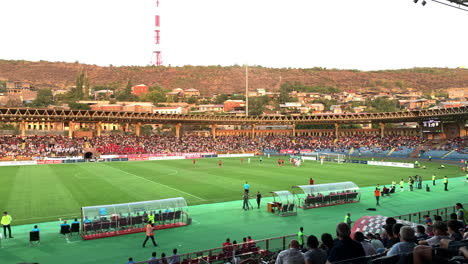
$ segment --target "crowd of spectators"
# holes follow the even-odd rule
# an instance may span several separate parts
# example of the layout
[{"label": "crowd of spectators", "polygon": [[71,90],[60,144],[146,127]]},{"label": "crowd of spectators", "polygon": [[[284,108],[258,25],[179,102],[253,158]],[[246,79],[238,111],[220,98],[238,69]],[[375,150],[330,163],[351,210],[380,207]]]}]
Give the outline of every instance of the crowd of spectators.
[{"label": "crowd of spectators", "polygon": [[[220,256],[217,260],[222,260],[226,263],[241,264],[310,264],[343,263],[411,263],[419,264],[432,263],[468,263],[468,223],[466,215],[468,211],[465,211],[462,205],[458,203],[455,207],[458,212],[451,215],[449,220],[443,221],[441,216],[433,216],[435,222],[429,221],[416,227],[402,224],[392,217],[387,218],[381,232],[371,233],[355,232],[352,236],[351,227],[348,223],[339,223],[336,228],[336,237],[324,232],[319,239],[314,235],[304,235],[302,227],[297,239],[292,239],[285,250],[273,252],[268,256],[258,243],[250,237],[243,238],[242,243],[228,239],[222,244]],[[305,238],[305,243],[300,242]],[[193,263],[193,259],[187,263]]]},{"label": "crowd of spectators", "polygon": [[246,136],[218,136],[215,140],[211,137],[189,136],[178,138],[171,136],[144,136],[115,135],[90,138],[70,138],[63,136],[29,136],[25,137],[13,136],[0,136],[0,157],[40,157],[81,156],[84,148],[95,148],[101,155],[116,154],[149,154],[172,153],[205,152],[233,153],[238,152],[256,152],[266,150],[279,151],[283,149],[293,149],[298,150],[307,149],[313,151],[327,151],[344,152],[352,148],[356,151],[367,149],[374,151],[383,151],[395,148],[407,147],[411,148],[423,143],[421,137],[409,136],[387,136],[383,138],[376,135],[362,135],[344,136],[337,139],[332,136],[260,136],[253,138]]}]

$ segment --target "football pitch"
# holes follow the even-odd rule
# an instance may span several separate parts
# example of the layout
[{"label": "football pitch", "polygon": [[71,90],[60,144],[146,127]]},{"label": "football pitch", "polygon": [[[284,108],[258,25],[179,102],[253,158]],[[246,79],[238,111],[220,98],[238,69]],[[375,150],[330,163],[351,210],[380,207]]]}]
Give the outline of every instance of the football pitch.
[{"label": "football pitch", "polygon": [[244,181],[249,182],[252,193],[261,192],[264,197],[270,196],[270,191],[291,190],[293,185],[307,185],[310,177],[314,178],[316,184],[335,182],[352,181],[361,187],[377,185],[390,185],[393,179],[398,182],[403,178],[406,184],[408,176],[421,175],[426,182],[434,172],[439,180],[444,176],[458,177],[463,175],[457,165],[448,165],[442,170],[438,170],[439,162],[422,162],[428,169],[415,169],[349,164],[326,163],[322,165],[314,161],[307,161],[299,168],[294,168],[287,164],[283,167],[276,165],[277,157],[264,158],[261,165],[256,156],[248,163],[246,158],[241,165],[239,158],[224,158],[222,167],[218,167],[218,159],[198,159],[195,166],[188,160],[94,163],[22,166],[0,167],[0,210],[9,212],[13,216],[15,225],[37,223],[78,217],[82,206],[100,205],[141,201],[178,197],[184,197],[189,205],[224,202],[242,199]]}]

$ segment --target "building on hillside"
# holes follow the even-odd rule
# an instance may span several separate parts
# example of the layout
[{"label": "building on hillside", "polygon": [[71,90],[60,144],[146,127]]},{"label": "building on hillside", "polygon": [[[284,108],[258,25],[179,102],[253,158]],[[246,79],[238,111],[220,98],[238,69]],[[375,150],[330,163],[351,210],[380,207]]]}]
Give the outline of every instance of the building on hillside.
[{"label": "building on hillside", "polygon": [[131,87],[131,93],[136,96],[138,96],[146,94],[149,92],[149,87],[147,85],[143,84],[139,84]]},{"label": "building on hillside", "polygon": [[224,103],[224,112],[239,111],[245,111],[245,101],[241,100],[226,100]]},{"label": "building on hillside", "polygon": [[152,104],[154,103],[142,102],[135,102],[137,103],[127,104],[122,106],[122,111],[135,112],[149,113],[153,113],[153,109],[156,107]]},{"label": "building on hillside", "polygon": [[443,102],[439,103],[439,106],[443,108],[447,108],[456,107],[464,106],[468,105],[468,101],[445,101],[447,102]]},{"label": "building on hillside", "polygon": [[30,82],[18,81],[7,81],[6,84],[6,88],[8,93],[19,93],[24,90],[32,90],[32,86]]},{"label": "building on hillside", "polygon": [[300,113],[301,112],[300,107],[303,105],[299,102],[286,102],[283,104],[278,105],[280,106],[281,113],[288,114],[296,113]]},{"label": "building on hillside", "polygon": [[109,97],[113,95],[114,93],[114,91],[112,90],[99,90],[95,91],[92,91],[92,96],[96,99],[103,97]]},{"label": "building on hillside", "polygon": [[198,110],[195,112],[206,113],[219,113],[223,112],[224,108],[224,105],[222,104],[204,104],[198,106]]},{"label": "building on hillside", "polygon": [[308,106],[312,112],[317,113],[323,112],[325,110],[325,106],[321,103],[315,103],[311,104],[307,104],[306,106]]},{"label": "building on hillside", "polygon": [[93,104],[95,105],[91,105],[91,110],[100,111],[123,111],[123,106],[119,104]]},{"label": "building on hillside", "polygon": [[330,107],[330,111],[335,114],[339,114],[343,113],[343,110],[341,105],[331,105]]},{"label": "building on hillside", "polygon": [[435,105],[436,101],[431,99],[432,100],[424,99],[418,99],[414,100],[398,100],[400,107],[404,107],[406,109],[411,109],[409,110],[416,109],[423,109],[428,107],[431,105]]},{"label": "building on hillside", "polygon": [[357,107],[353,107],[352,109],[354,113],[360,113],[364,112],[367,107],[365,106],[355,106]]},{"label": "building on hillside", "polygon": [[448,98],[451,99],[458,99],[468,97],[468,88],[451,88],[453,89],[448,89]]},{"label": "building on hillside", "polygon": [[196,89],[192,88],[191,88],[184,90],[184,96],[187,97],[200,97],[200,91]]},{"label": "building on hillside", "polygon": [[154,107],[153,109],[153,113],[164,114],[182,114],[182,107],[178,106],[180,107]]},{"label": "building on hillside", "polygon": [[54,97],[58,95],[62,95],[66,94],[69,90],[65,89],[54,89],[51,91],[53,96]]}]

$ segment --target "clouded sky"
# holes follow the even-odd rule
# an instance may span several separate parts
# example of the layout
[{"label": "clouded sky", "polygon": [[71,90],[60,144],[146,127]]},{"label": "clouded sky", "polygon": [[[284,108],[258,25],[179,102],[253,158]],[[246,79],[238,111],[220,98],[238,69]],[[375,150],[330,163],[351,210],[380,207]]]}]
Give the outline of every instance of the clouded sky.
[{"label": "clouded sky", "polygon": [[[369,70],[420,67],[451,67],[468,66],[468,34],[465,29],[468,24],[468,12],[444,6],[427,0],[427,5],[414,4],[412,0],[199,0],[159,0],[161,20],[161,48],[164,65],[221,65],[246,64],[273,67],[319,67]],[[12,59],[62,61],[102,65],[149,65],[154,47],[154,30],[155,0],[1,0],[0,5],[0,59]]]}]

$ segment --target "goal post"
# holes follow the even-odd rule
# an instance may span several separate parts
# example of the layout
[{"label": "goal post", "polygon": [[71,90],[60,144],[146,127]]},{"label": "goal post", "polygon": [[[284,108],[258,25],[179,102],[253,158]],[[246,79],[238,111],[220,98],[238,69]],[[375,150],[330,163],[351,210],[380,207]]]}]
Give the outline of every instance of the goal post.
[{"label": "goal post", "polygon": [[346,156],[345,154],[337,153],[316,153],[316,160],[320,163],[323,158],[324,162],[329,162],[344,163],[345,161]]}]

